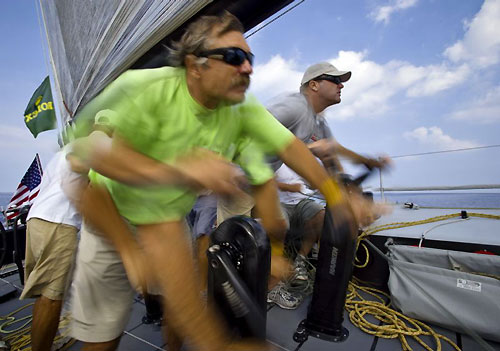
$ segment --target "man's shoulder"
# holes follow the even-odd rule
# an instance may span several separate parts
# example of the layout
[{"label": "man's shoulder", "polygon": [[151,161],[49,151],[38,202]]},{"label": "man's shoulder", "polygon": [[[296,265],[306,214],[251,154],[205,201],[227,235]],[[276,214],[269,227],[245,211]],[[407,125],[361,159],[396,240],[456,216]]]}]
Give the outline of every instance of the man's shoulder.
[{"label": "man's shoulder", "polygon": [[268,111],[276,118],[288,127],[296,121],[303,118],[304,115],[308,113],[309,109],[308,107],[308,103],[304,96],[300,93],[292,93],[288,94],[279,96],[271,101],[267,106]]},{"label": "man's shoulder", "polygon": [[157,83],[161,83],[178,82],[185,77],[185,69],[176,67],[159,67],[161,68],[147,69],[132,69],[125,72],[117,79],[115,83],[122,88],[131,87],[141,90],[143,89],[140,87],[153,86]]},{"label": "man's shoulder", "polygon": [[291,92],[293,93],[288,92],[290,93],[285,93],[278,95],[273,98],[266,104],[268,108],[271,108],[276,105],[300,105],[307,106],[307,101],[304,96],[304,95],[299,92]]}]

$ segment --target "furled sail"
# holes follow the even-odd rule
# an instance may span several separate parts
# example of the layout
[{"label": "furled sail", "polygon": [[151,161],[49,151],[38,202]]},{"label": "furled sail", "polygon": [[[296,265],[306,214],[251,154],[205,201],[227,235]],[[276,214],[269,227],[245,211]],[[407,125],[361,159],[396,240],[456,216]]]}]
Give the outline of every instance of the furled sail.
[{"label": "furled sail", "polygon": [[71,120],[77,111],[114,79],[163,38],[172,32],[187,20],[213,0],[92,0],[80,1],[40,0],[42,15],[46,30],[56,86],[59,96],[61,117],[64,125]]}]

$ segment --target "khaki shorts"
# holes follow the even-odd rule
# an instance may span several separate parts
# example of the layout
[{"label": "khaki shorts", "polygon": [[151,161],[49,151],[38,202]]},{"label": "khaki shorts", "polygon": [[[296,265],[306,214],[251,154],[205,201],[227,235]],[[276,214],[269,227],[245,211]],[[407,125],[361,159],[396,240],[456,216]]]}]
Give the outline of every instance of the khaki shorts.
[{"label": "khaki shorts", "polygon": [[301,246],[304,236],[304,228],[305,224],[320,212],[325,209],[325,206],[310,199],[305,198],[295,205],[287,204],[283,204],[283,209],[285,210],[287,218],[289,222],[289,229],[285,241],[287,245],[292,245],[298,250]]},{"label": "khaki shorts", "polygon": [[243,192],[239,197],[233,197],[228,199],[220,197],[217,200],[217,226],[229,218],[233,217],[238,215],[251,216],[251,211],[255,204],[252,196]]},{"label": "khaki shorts", "polygon": [[113,340],[120,336],[129,320],[135,292],[129,282],[119,254],[108,240],[103,237],[87,224],[83,223],[81,231],[81,235],[76,262],[76,266],[72,290],[72,313],[73,319],[71,329],[71,336],[85,342],[104,342]]},{"label": "khaki shorts", "polygon": [[78,229],[74,226],[46,221],[38,218],[30,218],[27,223],[26,240],[25,271],[25,284],[20,299],[38,297],[42,295],[52,300],[62,300],[67,287],[71,271],[77,244],[77,235]]},{"label": "khaki shorts", "polygon": [[297,203],[293,205],[289,204],[282,204],[291,227],[296,227],[294,226],[302,227],[304,223],[308,221],[321,211],[325,209],[324,205],[316,202],[313,200],[306,198]]},{"label": "khaki shorts", "polygon": [[[121,335],[129,320],[135,292],[128,279],[121,258],[110,241],[105,238],[93,228],[84,222],[82,226],[72,290],[72,317],[71,336],[81,341],[88,342],[106,342],[116,339]],[[162,292],[157,285],[148,287],[148,293],[158,295]],[[191,237],[186,225],[186,239],[191,243]],[[130,225],[132,232],[137,231]]]}]

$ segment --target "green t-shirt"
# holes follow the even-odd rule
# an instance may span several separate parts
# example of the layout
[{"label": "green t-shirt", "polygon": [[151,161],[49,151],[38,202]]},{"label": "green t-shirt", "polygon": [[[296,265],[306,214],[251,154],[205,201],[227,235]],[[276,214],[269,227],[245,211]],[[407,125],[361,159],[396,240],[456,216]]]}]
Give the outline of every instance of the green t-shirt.
[{"label": "green t-shirt", "polygon": [[[247,97],[245,101],[237,105],[220,106],[212,110],[206,108],[197,103],[190,95],[187,86],[185,69],[181,68],[164,67],[159,69],[133,70],[126,72],[111,84],[82,111],[82,120],[89,119],[87,115],[106,108],[116,112],[115,123],[115,131],[136,150],[154,159],[167,163],[172,163],[179,157],[196,148],[204,148],[215,152],[230,160],[240,164],[252,184],[256,185],[264,183],[273,177],[273,172],[264,160],[263,154],[276,154],[283,150],[293,139],[293,135],[285,128],[253,97]],[[188,188],[176,186],[158,186],[138,187],[126,185],[99,175],[92,175],[91,180],[106,185],[120,213],[134,224],[147,224],[182,219],[191,208],[197,195]],[[252,156],[240,157],[236,159],[238,148],[247,143],[246,138],[251,144]]]}]

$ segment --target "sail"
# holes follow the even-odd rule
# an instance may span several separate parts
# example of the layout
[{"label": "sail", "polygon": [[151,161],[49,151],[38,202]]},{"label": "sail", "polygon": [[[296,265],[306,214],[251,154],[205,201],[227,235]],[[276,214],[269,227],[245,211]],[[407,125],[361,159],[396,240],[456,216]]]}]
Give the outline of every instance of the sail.
[{"label": "sail", "polygon": [[120,0],[70,1],[50,0],[41,0],[40,2],[57,89],[59,96],[61,117],[64,125],[71,120],[79,109],[152,47],[213,0],[136,0],[132,1]]}]

